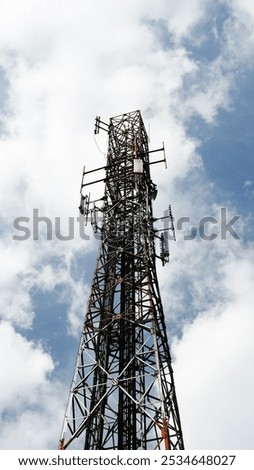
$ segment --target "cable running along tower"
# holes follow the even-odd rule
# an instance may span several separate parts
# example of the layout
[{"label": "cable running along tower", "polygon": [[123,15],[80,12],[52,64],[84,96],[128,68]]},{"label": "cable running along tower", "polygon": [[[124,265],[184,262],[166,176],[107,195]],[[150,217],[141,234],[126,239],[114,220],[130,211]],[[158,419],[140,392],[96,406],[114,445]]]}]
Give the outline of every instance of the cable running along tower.
[{"label": "cable running along tower", "polygon": [[[154,220],[169,219],[168,229],[174,238],[173,222],[170,205],[167,215],[159,219],[153,218],[152,201],[157,196],[157,188],[150,177],[150,164],[166,161],[165,157],[151,163],[149,157],[152,152],[164,151],[164,147],[154,151],[149,151],[147,134],[139,110],[111,118],[108,125],[96,117],[95,134],[101,129],[108,131],[108,150],[106,166],[88,171],[83,170],[80,210],[86,221],[90,218],[95,232],[99,234],[101,241],[87,309],[59,447],[61,449],[151,449],[184,449],[183,440],[164,316],[156,271],[156,257],[161,258],[163,265],[169,260],[167,229],[154,229]],[[87,187],[104,180],[105,186],[104,195],[99,199],[92,201],[90,195],[85,192]],[[155,245],[156,236],[160,243],[160,254],[156,256]],[[104,171],[103,178],[92,178],[98,171]]]}]

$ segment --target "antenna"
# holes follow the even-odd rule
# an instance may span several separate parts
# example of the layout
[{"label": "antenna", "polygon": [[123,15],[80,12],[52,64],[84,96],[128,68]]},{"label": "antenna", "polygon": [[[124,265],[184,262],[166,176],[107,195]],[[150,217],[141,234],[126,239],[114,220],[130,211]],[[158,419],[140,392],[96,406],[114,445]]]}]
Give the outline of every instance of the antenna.
[{"label": "antenna", "polygon": [[[108,133],[109,131],[109,125],[102,121],[101,122],[100,116],[96,116],[95,121],[95,125],[94,134],[99,134],[99,131],[100,129]],[[106,127],[101,127],[104,126]]]}]

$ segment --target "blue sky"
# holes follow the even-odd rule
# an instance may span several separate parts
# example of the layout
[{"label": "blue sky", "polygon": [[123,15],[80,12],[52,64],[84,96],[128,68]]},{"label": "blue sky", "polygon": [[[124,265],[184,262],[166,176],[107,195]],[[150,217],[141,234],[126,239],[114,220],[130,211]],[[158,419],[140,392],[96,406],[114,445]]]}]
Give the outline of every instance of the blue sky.
[{"label": "blue sky", "polygon": [[[190,449],[253,449],[253,337],[254,329],[253,306],[254,255],[253,248],[253,137],[254,8],[252,0],[177,0],[130,0],[127,5],[116,1],[46,0],[43,4],[37,0],[0,0],[0,194],[1,219],[0,242],[2,269],[0,276],[0,344],[1,354],[0,377],[9,387],[0,387],[0,449],[53,449],[57,446],[93,273],[98,245],[89,227],[90,240],[81,240],[75,221],[75,238],[68,241],[58,240],[53,229],[53,240],[46,240],[42,221],[40,240],[13,241],[13,222],[18,217],[29,217],[27,225],[31,230],[34,209],[55,223],[55,217],[61,217],[61,232],[68,233],[68,218],[78,216],[79,192],[83,165],[90,169],[105,164],[107,143],[105,135],[99,135],[94,142],[93,128],[95,116],[99,114],[106,121],[112,116],[140,108],[151,139],[150,148],[158,148],[164,140],[167,154],[168,170],[154,164],[151,174],[160,191],[154,207],[156,217],[171,202],[176,224],[181,217],[190,217],[190,222],[177,231],[177,241],[171,243],[171,262],[163,268],[158,264],[158,273],[174,363],[175,377],[186,447]],[[218,224],[206,228],[219,234],[214,241],[185,239],[192,226],[198,228],[201,217],[216,216]],[[221,238],[221,208],[226,208],[228,221],[236,215],[241,216],[234,226],[241,239],[235,239],[228,233],[226,239]],[[17,373],[10,375],[15,362]]]}]

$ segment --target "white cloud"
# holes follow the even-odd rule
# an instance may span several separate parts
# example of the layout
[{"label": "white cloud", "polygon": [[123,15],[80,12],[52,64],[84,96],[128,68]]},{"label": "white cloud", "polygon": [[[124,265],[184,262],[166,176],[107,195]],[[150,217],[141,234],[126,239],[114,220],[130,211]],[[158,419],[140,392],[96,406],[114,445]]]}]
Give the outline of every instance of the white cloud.
[{"label": "white cloud", "polygon": [[39,408],[32,409],[26,408],[10,419],[5,419],[2,425],[0,441],[0,448],[6,450],[35,450],[37,449],[50,450],[48,449],[57,450],[59,442],[59,429],[61,430],[62,419],[64,411],[64,406],[59,402],[59,398],[62,399],[64,389],[59,386],[55,387],[49,385],[48,388],[41,386],[39,391],[41,392],[40,399]]},{"label": "white cloud", "polygon": [[172,29],[176,35],[177,38],[180,38],[188,36],[191,34],[192,28],[204,20],[210,3],[209,1],[194,0],[192,3],[187,0],[183,0],[182,2],[171,2],[171,10],[169,11],[168,22],[170,30]]},{"label": "white cloud", "polygon": [[225,277],[220,281],[228,296],[227,302],[217,304],[207,311],[202,312],[195,321],[184,328],[183,337],[172,346],[176,358],[175,369],[177,380],[177,387],[181,410],[187,448],[204,449],[252,449],[254,436],[252,426],[254,381],[251,373],[254,356],[252,344],[254,329],[254,323],[252,307],[254,299],[252,286],[254,274],[253,265],[253,251],[249,250],[250,260],[246,260],[246,253],[242,251],[241,256],[225,266]]},{"label": "white cloud", "polygon": [[1,322],[0,327],[0,354],[2,359],[0,363],[1,389],[0,399],[1,411],[1,426],[0,449],[56,449],[58,444],[57,440],[60,432],[67,391],[63,385],[58,380],[51,380],[51,375],[55,367],[50,354],[44,351],[40,345],[27,340],[20,334],[16,332],[9,322]]},{"label": "white cloud", "polygon": [[249,64],[253,64],[254,57],[253,52],[254,30],[254,17],[253,2],[250,0],[246,0],[242,1],[236,0],[229,1],[225,0],[225,3],[230,10],[230,14],[224,26],[224,40],[225,60],[224,65],[232,70],[240,72],[238,68],[244,65],[245,67]]},{"label": "white cloud", "polygon": [[12,245],[4,239],[0,244],[1,257],[3,269],[1,270],[0,281],[1,294],[0,301],[0,318],[7,319],[17,325],[24,327],[30,327],[32,323],[34,313],[31,300],[29,293],[26,289],[21,276],[29,267],[31,262],[30,253],[26,250],[21,250],[18,246]]},{"label": "white cloud", "polygon": [[205,78],[202,82],[202,70],[197,72],[197,82],[192,85],[189,93],[186,98],[185,105],[182,111],[183,118],[187,118],[196,114],[203,118],[203,120],[209,123],[215,122],[216,116],[221,109],[230,109],[230,89],[232,85],[230,76],[224,74],[222,69],[221,60],[214,60],[211,65],[205,67]]},{"label": "white cloud", "polygon": [[253,21],[254,19],[254,6],[252,1],[250,0],[233,0],[231,3],[227,2],[231,7],[234,10],[243,18],[246,20]]},{"label": "white cloud", "polygon": [[54,366],[50,355],[44,352],[39,346],[29,342],[14,330],[12,326],[6,322],[2,322],[0,326],[1,348],[1,357],[6,359],[0,363],[1,371],[1,376],[6,385],[2,387],[0,401],[1,405],[1,409],[7,409],[15,411],[20,405],[37,403],[38,397],[38,392],[39,388],[46,380],[47,375],[53,371]]}]

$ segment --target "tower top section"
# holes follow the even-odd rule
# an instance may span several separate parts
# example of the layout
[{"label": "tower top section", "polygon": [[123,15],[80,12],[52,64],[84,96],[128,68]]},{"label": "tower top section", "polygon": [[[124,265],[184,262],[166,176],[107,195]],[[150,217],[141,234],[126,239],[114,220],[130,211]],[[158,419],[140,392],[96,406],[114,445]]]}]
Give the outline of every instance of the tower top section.
[{"label": "tower top section", "polygon": [[[160,241],[160,257],[163,265],[169,260],[169,254],[168,239],[175,240],[175,235],[172,214],[170,204],[162,217],[154,218],[152,211],[152,201],[157,197],[157,185],[151,180],[150,166],[157,163],[164,163],[167,169],[164,142],[161,148],[149,150],[148,137],[140,111],[137,110],[110,118],[108,124],[97,115],[95,122],[95,135],[102,130],[108,133],[108,148],[106,165],[93,170],[87,170],[84,166],[81,187],[81,194],[80,211],[86,218],[86,222],[91,215],[91,222],[96,233],[103,235],[108,232],[107,226],[109,213],[113,214],[114,221],[122,220],[121,225],[129,225],[126,217],[133,217],[141,208],[145,211],[143,215],[150,228],[149,240],[152,244],[157,237]],[[104,195],[98,199],[91,201],[91,193],[87,193],[87,188],[101,182],[105,183]],[[164,158],[150,161],[150,155],[159,152],[163,153]],[[163,228],[153,228],[154,221],[162,220]],[[119,238],[126,238],[127,234],[121,230],[117,233]],[[102,179],[102,170],[105,174]],[[99,225],[99,219],[103,223]]]}]

